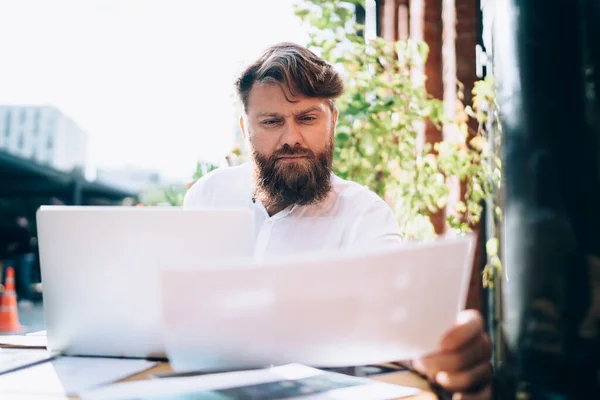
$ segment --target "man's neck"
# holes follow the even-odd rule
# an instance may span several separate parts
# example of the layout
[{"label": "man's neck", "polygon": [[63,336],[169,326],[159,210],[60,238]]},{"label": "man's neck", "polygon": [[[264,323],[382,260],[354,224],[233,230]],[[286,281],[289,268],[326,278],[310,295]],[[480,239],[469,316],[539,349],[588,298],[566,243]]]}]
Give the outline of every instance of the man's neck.
[{"label": "man's neck", "polygon": [[286,203],[278,202],[261,195],[257,194],[255,198],[261,202],[270,217],[280,212],[292,204]]},{"label": "man's neck", "polygon": [[272,206],[268,207],[265,207],[266,210],[269,216],[270,217],[280,212],[286,208],[288,206]]}]

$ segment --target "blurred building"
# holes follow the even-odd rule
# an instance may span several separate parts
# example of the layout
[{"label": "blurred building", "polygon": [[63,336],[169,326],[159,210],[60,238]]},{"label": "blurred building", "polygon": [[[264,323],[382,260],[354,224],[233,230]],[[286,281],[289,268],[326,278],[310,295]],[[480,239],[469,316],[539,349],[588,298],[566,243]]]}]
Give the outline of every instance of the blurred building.
[{"label": "blurred building", "polygon": [[85,172],[88,167],[88,143],[87,134],[70,118],[55,107],[47,106],[0,105],[0,183],[0,229],[3,222],[12,221],[15,215],[25,215],[34,220],[35,209],[43,204],[58,204],[81,205],[115,204],[128,197],[135,197],[138,192],[92,181],[86,178]]},{"label": "blurred building", "polygon": [[87,135],[75,122],[59,110],[51,106],[32,106],[0,105],[0,149],[17,156],[50,166],[59,170],[68,171],[78,168],[85,169],[88,155]]},{"label": "blurred building", "polygon": [[160,174],[155,171],[136,168],[125,168],[105,169],[96,169],[96,181],[116,186],[127,190],[131,190],[137,192],[143,191],[163,184]]}]

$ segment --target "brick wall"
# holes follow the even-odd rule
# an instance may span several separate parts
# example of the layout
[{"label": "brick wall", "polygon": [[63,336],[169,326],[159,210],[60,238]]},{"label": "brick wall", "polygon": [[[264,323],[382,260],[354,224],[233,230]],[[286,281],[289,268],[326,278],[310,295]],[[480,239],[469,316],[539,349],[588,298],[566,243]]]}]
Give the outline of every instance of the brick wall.
[{"label": "brick wall", "polygon": [[[456,15],[457,19],[456,26],[456,73],[458,81],[463,84],[464,99],[463,101],[464,105],[470,105],[472,102],[472,91],[474,83],[477,79],[476,72],[476,46],[478,42],[479,20],[479,0],[455,0]],[[485,256],[481,251],[481,243],[478,243],[472,274],[467,302],[467,308],[480,308],[485,303],[483,298],[482,281],[480,270],[481,257]],[[474,133],[477,129],[477,122],[471,118],[469,122],[470,130]],[[465,188],[463,184],[462,191],[464,196]],[[475,230],[476,232],[480,229],[476,226]]]},{"label": "brick wall", "polygon": [[408,8],[409,0],[379,0],[379,20],[381,25],[379,31],[382,37],[387,40],[393,41],[397,40],[402,36],[402,32],[408,32],[409,28],[409,19],[401,13],[400,7]]},{"label": "brick wall", "polygon": [[[438,99],[443,99],[444,92],[443,77],[442,36],[443,31],[442,16],[442,0],[423,0],[423,40],[429,45],[429,54],[426,62],[424,71],[427,78],[425,84],[427,91],[433,96]],[[441,141],[442,137],[442,132],[435,127],[430,121],[426,121],[425,128],[425,142],[430,143],[435,143]],[[445,210],[441,210],[431,217],[436,233],[441,234],[446,230],[446,214]]]},{"label": "brick wall", "polygon": [[[424,70],[426,77],[426,89],[430,94],[439,99],[444,100],[444,63],[454,63],[451,73],[456,72],[456,78],[464,87],[464,105],[470,105],[472,97],[471,92],[476,78],[476,46],[478,41],[479,23],[479,0],[454,0],[455,24],[456,33],[454,47],[454,53],[444,59],[443,46],[444,42],[443,5],[444,0],[381,0],[379,9],[381,13],[380,17],[382,37],[389,40],[397,40],[404,23],[410,25],[405,29],[410,31],[411,37],[417,40],[423,40],[429,45],[429,55]],[[475,258],[467,303],[467,307],[481,309],[482,303],[482,286],[480,270],[480,251],[478,250]],[[442,139],[443,133],[427,120],[424,131],[424,142],[435,143]],[[445,209],[432,216],[432,221],[437,233],[442,234],[447,230]],[[408,21],[399,20],[398,6],[402,4],[408,5],[409,16]],[[446,100],[454,102],[453,98],[448,100],[448,93],[452,93],[452,87],[446,94]],[[475,122],[471,121],[471,128],[475,131],[477,127]],[[445,79],[453,84],[454,80]],[[446,1],[447,7],[452,1]]]},{"label": "brick wall", "polygon": [[[457,21],[456,26],[456,64],[457,78],[464,86],[464,100],[465,105],[470,105],[472,101],[472,91],[474,82],[477,80],[476,71],[476,46],[478,42],[479,20],[479,0],[455,0]],[[470,126],[473,130],[477,129],[476,121],[471,119]]]}]

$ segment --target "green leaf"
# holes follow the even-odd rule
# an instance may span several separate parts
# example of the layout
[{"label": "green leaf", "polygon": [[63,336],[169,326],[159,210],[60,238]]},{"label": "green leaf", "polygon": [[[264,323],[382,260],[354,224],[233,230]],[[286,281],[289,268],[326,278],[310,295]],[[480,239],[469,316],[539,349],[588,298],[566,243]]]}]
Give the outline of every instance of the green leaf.
[{"label": "green leaf", "polygon": [[[488,127],[483,121],[493,122],[491,131],[478,133],[494,146],[495,154],[489,151],[490,146],[479,146],[482,151],[446,140],[434,145],[427,143],[423,149],[418,150],[420,133],[419,128],[427,119],[440,129],[444,123],[457,123],[444,113],[443,103],[427,93],[423,78],[413,76],[414,68],[422,65],[429,55],[429,48],[425,43],[412,40],[402,40],[392,44],[380,37],[366,41],[355,33],[360,27],[353,19],[354,5],[364,5],[364,0],[303,0],[294,11],[308,28],[312,43],[328,61],[335,64],[343,73],[346,91],[336,102],[339,112],[334,152],[334,171],[345,179],[353,180],[368,187],[391,202],[403,234],[410,238],[427,238],[435,236],[430,219],[430,213],[447,205],[450,191],[445,182],[447,177],[459,177],[467,190],[456,206],[455,215],[449,217],[448,225],[460,232],[469,231],[481,218],[481,200],[496,199],[502,176],[502,164],[498,155],[501,148],[501,126],[498,122],[494,80],[490,76],[474,84],[472,104],[466,104],[465,118],[474,118],[481,129]],[[490,256],[489,271],[492,275],[501,261]],[[498,241],[488,244],[489,249],[498,252]],[[459,127],[464,130],[467,125],[462,121]],[[501,216],[498,208],[496,215]]]},{"label": "green leaf", "polygon": [[335,136],[335,139],[337,143],[339,146],[343,145],[347,142],[349,141],[350,137],[347,133],[341,132],[337,132]]},{"label": "green leaf", "polygon": [[324,42],[322,46],[322,51],[325,52],[329,52],[337,46],[338,42],[334,39],[329,39]]},{"label": "green leaf", "polygon": [[420,57],[422,63],[425,63],[426,59],[427,60],[429,53],[429,47],[426,42],[419,42],[417,46],[418,46],[418,53]]},{"label": "green leaf", "polygon": [[296,16],[302,19],[306,18],[310,13],[310,10],[306,9],[296,8],[294,12]]},{"label": "green leaf", "polygon": [[486,245],[486,249],[488,256],[494,256],[498,254],[499,242],[497,238],[491,238],[487,241]]}]

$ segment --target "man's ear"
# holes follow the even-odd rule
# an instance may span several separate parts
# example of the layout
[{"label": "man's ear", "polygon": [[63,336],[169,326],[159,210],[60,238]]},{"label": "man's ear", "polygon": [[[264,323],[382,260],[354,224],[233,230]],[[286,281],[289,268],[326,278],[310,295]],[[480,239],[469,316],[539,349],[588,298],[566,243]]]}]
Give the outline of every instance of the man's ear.
[{"label": "man's ear", "polygon": [[332,125],[336,126],[337,124],[339,111],[337,107],[334,107],[333,114],[333,120],[334,124]]},{"label": "man's ear", "polygon": [[247,140],[247,134],[245,130],[244,117],[242,116],[240,116],[239,122],[240,128],[243,134],[245,140],[246,138]]}]

